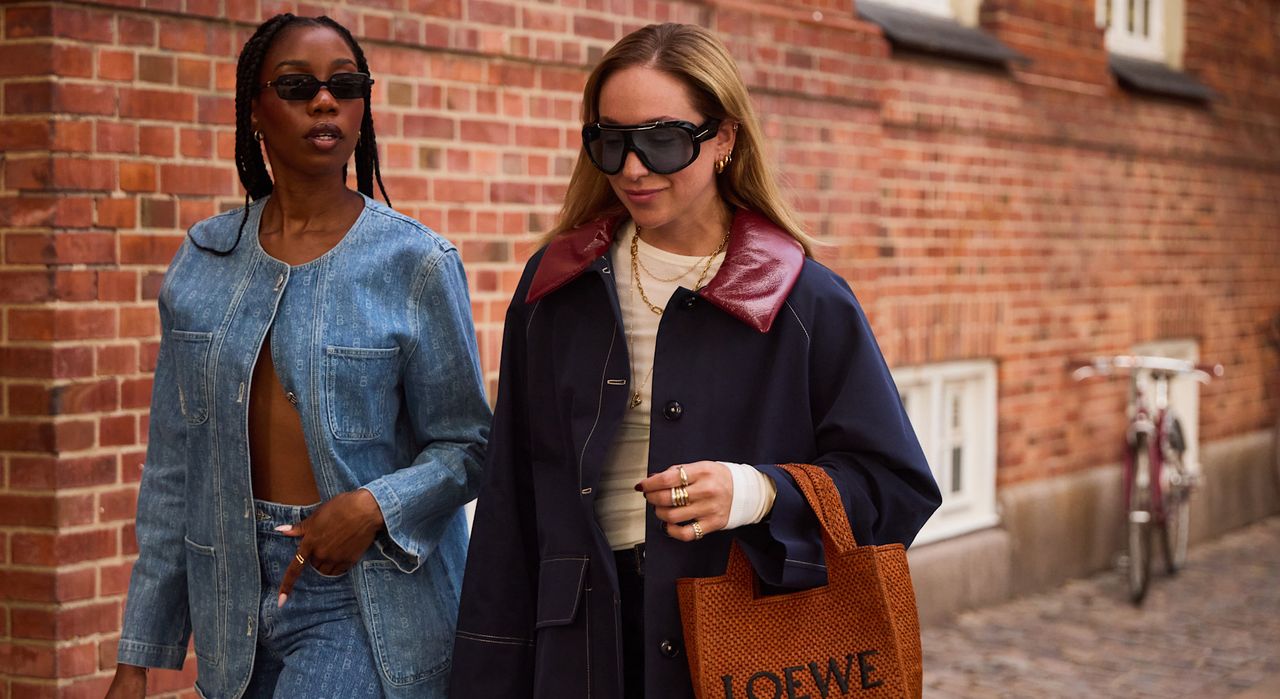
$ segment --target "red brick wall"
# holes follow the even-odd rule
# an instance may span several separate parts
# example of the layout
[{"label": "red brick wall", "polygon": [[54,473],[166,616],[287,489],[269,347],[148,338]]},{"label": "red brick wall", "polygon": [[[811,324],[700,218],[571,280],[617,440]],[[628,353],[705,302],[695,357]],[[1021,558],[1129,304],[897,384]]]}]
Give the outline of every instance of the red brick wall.
[{"label": "red brick wall", "polygon": [[[553,220],[575,152],[577,104],[585,71],[618,36],[649,21],[691,21],[714,27],[738,57],[804,222],[829,245],[817,255],[851,281],[867,309],[893,365],[983,357],[999,362],[999,480],[1004,485],[1113,462],[1124,393],[1118,384],[1071,386],[1062,368],[1067,355],[1125,350],[1137,342],[1170,337],[1196,337],[1204,356],[1227,364],[1228,376],[1202,392],[1202,440],[1261,429],[1279,407],[1272,382],[1278,368],[1261,335],[1266,319],[1280,308],[1280,46],[1280,9],[1267,0],[1187,0],[1187,67],[1222,96],[1209,107],[1136,96],[1115,86],[1089,4],[1075,0],[985,0],[982,26],[1034,60],[1009,72],[892,51],[874,27],[853,18],[850,0],[571,1],[371,0],[315,4],[250,0],[118,0],[8,3],[0,13],[0,613],[0,696],[100,696],[114,664],[114,645],[134,544],[131,526],[157,339],[154,303],[164,267],[190,223],[242,201],[231,163],[234,54],[255,23],[279,9],[330,14],[362,36],[377,82],[374,106],[388,187],[396,206],[440,230],[460,246],[469,270],[484,367],[494,387],[503,311],[534,237]],[[192,663],[185,674],[152,673],[158,689],[190,686]]]}]

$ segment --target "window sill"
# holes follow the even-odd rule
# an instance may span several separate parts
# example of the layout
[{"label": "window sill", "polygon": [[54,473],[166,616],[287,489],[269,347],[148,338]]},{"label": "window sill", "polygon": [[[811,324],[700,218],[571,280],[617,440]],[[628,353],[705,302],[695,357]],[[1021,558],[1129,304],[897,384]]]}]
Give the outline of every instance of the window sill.
[{"label": "window sill", "polygon": [[1109,55],[1109,67],[1122,86],[1133,91],[1200,102],[1208,102],[1217,97],[1216,93],[1189,75],[1173,69],[1163,63],[1113,54]]},{"label": "window sill", "polygon": [[865,0],[858,0],[856,7],[861,17],[881,27],[889,41],[896,47],[987,64],[1003,65],[1010,61],[1029,62],[1027,58],[981,30],[965,26],[952,19]]}]

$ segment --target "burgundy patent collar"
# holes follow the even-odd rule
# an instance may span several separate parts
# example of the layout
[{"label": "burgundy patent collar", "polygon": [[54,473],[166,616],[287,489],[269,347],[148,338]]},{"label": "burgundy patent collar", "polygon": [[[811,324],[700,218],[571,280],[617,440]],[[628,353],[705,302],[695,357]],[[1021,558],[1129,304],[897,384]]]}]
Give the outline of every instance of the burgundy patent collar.
[{"label": "burgundy patent collar", "polygon": [[[711,282],[699,292],[702,297],[760,332],[768,331],[799,276],[804,260],[804,252],[799,242],[771,221],[755,212],[739,210],[734,215],[725,260]],[[533,303],[565,285],[585,271],[593,261],[604,255],[612,243],[615,231],[625,215],[599,220],[562,234],[548,245],[533,279],[527,297],[527,303]]]}]

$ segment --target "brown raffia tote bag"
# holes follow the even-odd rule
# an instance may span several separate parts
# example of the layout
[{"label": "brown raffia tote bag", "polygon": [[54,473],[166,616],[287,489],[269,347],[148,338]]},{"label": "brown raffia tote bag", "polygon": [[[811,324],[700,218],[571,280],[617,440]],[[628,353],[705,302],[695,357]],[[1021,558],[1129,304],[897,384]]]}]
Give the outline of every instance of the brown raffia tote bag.
[{"label": "brown raffia tote bag", "polygon": [[922,693],[921,639],[915,600],[904,545],[858,546],[831,477],[815,465],[783,465],[794,478],[821,522],[828,573],[827,586],[786,594],[761,596],[749,561],[736,542],[732,544],[725,576],[678,579],[677,589],[694,692],[697,699],[779,699],[786,697],[920,698]]}]

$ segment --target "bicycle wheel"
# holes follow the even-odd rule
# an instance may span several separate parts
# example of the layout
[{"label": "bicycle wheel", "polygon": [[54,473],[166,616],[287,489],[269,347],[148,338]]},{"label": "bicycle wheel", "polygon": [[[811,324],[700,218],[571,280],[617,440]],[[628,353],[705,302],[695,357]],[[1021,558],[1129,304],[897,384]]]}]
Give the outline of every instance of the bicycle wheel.
[{"label": "bicycle wheel", "polygon": [[1164,520],[1162,524],[1162,546],[1168,572],[1171,576],[1184,566],[1186,561],[1189,535],[1189,509],[1191,490],[1189,474],[1183,459],[1185,452],[1185,443],[1180,422],[1175,419],[1172,424],[1167,446],[1163,449],[1164,463],[1161,472]]},{"label": "bicycle wheel", "polygon": [[1147,591],[1150,574],[1150,556],[1151,507],[1150,486],[1151,464],[1146,435],[1138,435],[1132,448],[1131,455],[1132,468],[1127,507],[1127,543],[1128,583],[1130,598],[1134,604],[1141,604]]}]

